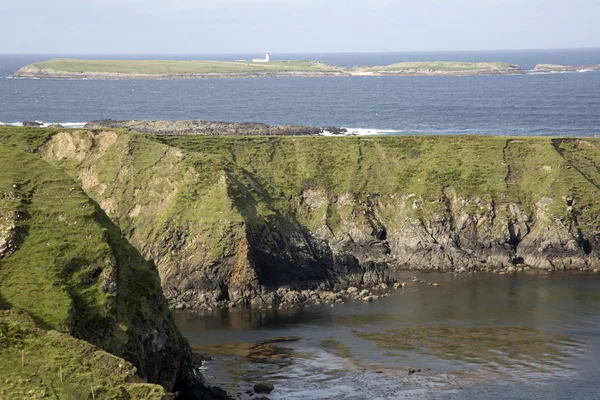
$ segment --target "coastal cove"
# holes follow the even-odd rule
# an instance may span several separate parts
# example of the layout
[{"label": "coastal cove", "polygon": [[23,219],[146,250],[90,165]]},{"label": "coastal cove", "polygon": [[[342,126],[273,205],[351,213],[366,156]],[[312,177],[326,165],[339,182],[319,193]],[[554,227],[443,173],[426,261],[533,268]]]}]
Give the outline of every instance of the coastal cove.
[{"label": "coastal cove", "polygon": [[[543,397],[550,400],[595,400],[600,389],[596,377],[600,370],[599,321],[600,300],[596,288],[600,281],[600,275],[531,274],[502,276],[483,274],[464,275],[404,273],[397,276],[397,280],[408,283],[407,289],[372,303],[359,302],[278,310],[222,310],[202,313],[176,312],[175,321],[197,351],[212,357],[205,365],[205,374],[212,383],[221,385],[237,398],[248,399],[247,391],[254,382],[267,381],[276,385],[269,398],[274,400],[316,398],[323,399],[475,399],[488,398],[519,399]],[[249,344],[291,336],[299,337],[297,341],[273,343],[274,348]],[[413,277],[440,285],[435,287],[412,281]]]}]

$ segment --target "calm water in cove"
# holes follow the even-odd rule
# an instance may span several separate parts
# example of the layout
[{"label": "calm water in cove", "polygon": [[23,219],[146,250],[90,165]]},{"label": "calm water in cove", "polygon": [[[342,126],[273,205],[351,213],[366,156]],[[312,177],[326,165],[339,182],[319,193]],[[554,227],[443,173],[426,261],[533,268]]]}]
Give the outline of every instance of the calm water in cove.
[{"label": "calm water in cove", "polygon": [[[385,77],[236,79],[181,81],[75,81],[6,79],[23,65],[56,56],[20,56],[0,55],[0,122],[13,123],[28,120],[63,123],[81,123],[95,119],[197,119],[227,121],[253,121],[275,124],[293,123],[320,126],[343,126],[362,133],[411,134],[450,134],[455,133],[529,135],[593,135],[600,132],[600,72],[592,72],[513,76],[453,77]],[[600,49],[581,50],[508,51],[498,52],[331,54],[273,55],[277,59],[316,59],[345,67],[388,64],[400,61],[439,60],[478,61],[504,61],[519,64],[525,69],[531,69],[539,62],[577,65],[600,64]],[[248,59],[253,55],[121,56],[101,58]]]},{"label": "calm water in cove", "polygon": [[[504,276],[482,274],[465,276],[442,274],[418,275],[419,279],[439,283],[438,287],[410,280],[413,275],[404,273],[399,277],[410,286],[373,303],[353,302],[334,306],[316,306],[287,310],[254,310],[221,311],[202,315],[183,312],[176,314],[176,321],[192,345],[204,345],[201,351],[213,355],[213,360],[206,363],[206,377],[245,398],[245,392],[253,383],[266,380],[275,383],[276,390],[269,397],[273,399],[307,399],[318,398],[379,399],[400,398],[435,399],[439,398],[462,399],[600,399],[600,290],[600,275],[526,275]],[[240,345],[210,346],[233,342],[255,342],[280,336],[300,336],[297,342],[276,344],[285,349],[265,358],[245,354]],[[408,368],[422,371],[409,376]],[[259,354],[267,354],[267,350],[259,348]]]}]

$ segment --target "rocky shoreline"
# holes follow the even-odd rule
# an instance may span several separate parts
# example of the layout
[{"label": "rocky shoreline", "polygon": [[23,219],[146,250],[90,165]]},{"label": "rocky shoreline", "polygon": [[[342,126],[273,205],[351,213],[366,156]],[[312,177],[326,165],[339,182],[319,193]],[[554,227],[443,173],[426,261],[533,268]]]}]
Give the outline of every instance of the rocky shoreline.
[{"label": "rocky shoreline", "polygon": [[347,128],[331,127],[300,126],[287,124],[273,126],[261,123],[242,122],[238,123],[193,120],[171,121],[162,120],[152,121],[145,120],[135,121],[98,120],[88,122],[83,128],[88,129],[101,129],[105,128],[120,129],[126,129],[137,132],[158,135],[188,135],[211,136],[310,136],[321,135],[325,132],[335,135],[343,135],[348,133]]}]

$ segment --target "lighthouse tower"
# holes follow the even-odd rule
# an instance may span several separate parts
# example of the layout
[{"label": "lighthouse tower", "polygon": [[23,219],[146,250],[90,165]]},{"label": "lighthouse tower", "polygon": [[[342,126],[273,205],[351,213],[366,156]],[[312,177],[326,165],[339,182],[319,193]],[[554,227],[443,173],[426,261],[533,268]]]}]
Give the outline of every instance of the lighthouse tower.
[{"label": "lighthouse tower", "polygon": [[270,54],[267,50],[266,54],[266,58],[254,59],[253,58],[252,62],[257,63],[269,63],[270,61]]}]

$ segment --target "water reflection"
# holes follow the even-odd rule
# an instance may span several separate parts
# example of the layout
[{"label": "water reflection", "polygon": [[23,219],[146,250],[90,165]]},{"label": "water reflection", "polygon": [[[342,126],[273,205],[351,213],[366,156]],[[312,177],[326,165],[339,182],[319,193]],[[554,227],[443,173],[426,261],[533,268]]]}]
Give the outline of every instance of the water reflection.
[{"label": "water reflection", "polygon": [[[246,382],[266,378],[275,379],[278,388],[270,398],[294,398],[301,393],[313,398],[326,398],[325,393],[337,393],[349,398],[366,398],[356,380],[358,376],[376,382],[394,392],[397,398],[432,397],[431,384],[452,398],[455,389],[466,398],[499,397],[504,393],[540,393],[541,388],[526,386],[533,384],[551,388],[563,398],[583,398],[591,393],[600,393],[596,377],[600,370],[600,275],[568,274],[498,276],[485,274],[462,275],[434,274],[417,275],[417,283],[410,278],[415,274],[402,273],[398,277],[410,286],[374,303],[351,302],[335,307],[322,306],[281,310],[221,310],[209,314],[177,313],[176,322],[192,344],[220,344],[234,342],[255,342],[277,336],[298,336],[304,339],[292,345],[294,352],[284,352],[293,362],[269,367],[237,354],[221,355],[210,366],[213,380],[235,387],[235,378],[243,376]],[[408,367],[422,370],[418,377],[406,378]],[[311,373],[323,375],[321,381],[313,382],[309,377]],[[581,397],[571,397],[573,384]],[[436,288],[418,281],[437,282]],[[498,379],[509,383],[498,387]],[[222,369],[228,370],[227,377],[220,373]]]}]

